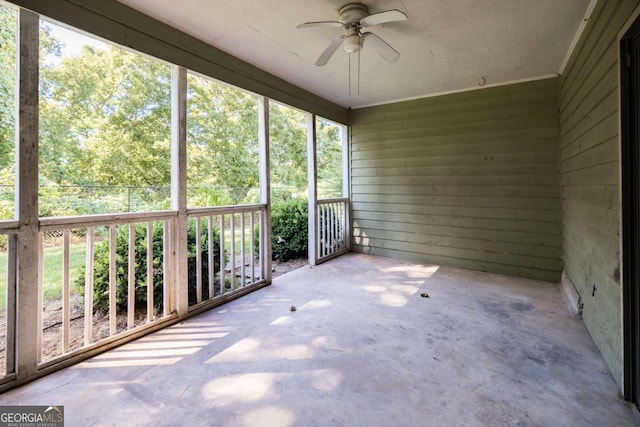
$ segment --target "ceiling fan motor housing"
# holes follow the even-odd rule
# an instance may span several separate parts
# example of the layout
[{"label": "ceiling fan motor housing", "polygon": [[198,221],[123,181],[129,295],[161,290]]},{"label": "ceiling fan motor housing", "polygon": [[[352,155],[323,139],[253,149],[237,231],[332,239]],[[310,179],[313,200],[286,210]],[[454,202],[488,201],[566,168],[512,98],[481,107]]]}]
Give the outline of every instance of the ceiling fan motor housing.
[{"label": "ceiling fan motor housing", "polygon": [[347,25],[359,24],[359,21],[363,18],[369,15],[368,8],[364,5],[360,3],[349,3],[342,7],[339,11],[339,21],[344,24]]}]

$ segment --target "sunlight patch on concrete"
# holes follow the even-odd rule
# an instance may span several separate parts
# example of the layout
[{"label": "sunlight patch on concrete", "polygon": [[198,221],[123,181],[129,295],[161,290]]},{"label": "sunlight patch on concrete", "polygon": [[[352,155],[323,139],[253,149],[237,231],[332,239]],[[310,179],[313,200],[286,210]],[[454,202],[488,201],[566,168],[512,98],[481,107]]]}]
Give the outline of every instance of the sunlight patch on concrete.
[{"label": "sunlight patch on concrete", "polygon": [[388,293],[381,294],[379,299],[382,304],[387,305],[393,307],[402,307],[407,304],[408,298],[398,293],[394,292],[386,292]]},{"label": "sunlight patch on concrete", "polygon": [[270,427],[274,426],[287,427],[294,425],[296,419],[295,415],[291,410],[273,406],[269,406],[265,407],[259,408],[248,411],[242,418],[243,424],[248,427]]},{"label": "sunlight patch on concrete", "polygon": [[368,286],[363,286],[363,289],[368,292],[375,293],[379,293],[383,292],[387,290],[387,288],[386,286],[378,285],[366,285]]},{"label": "sunlight patch on concrete", "polygon": [[293,322],[293,320],[291,316],[282,316],[275,320],[270,323],[270,325],[285,325],[289,324]]},{"label": "sunlight patch on concrete", "polygon": [[317,300],[312,300],[299,307],[298,309],[305,310],[312,309],[316,309],[328,307],[331,303],[332,302],[328,299],[315,299]]},{"label": "sunlight patch on concrete", "polygon": [[260,341],[250,337],[241,340],[226,349],[207,361],[206,363],[217,363],[242,362],[264,360],[304,360],[313,358],[315,354],[314,350],[308,346],[302,344],[279,346],[276,348],[266,348],[261,345]]},{"label": "sunlight patch on concrete", "polygon": [[422,284],[422,281],[411,281],[412,284],[388,284],[384,283],[375,285],[370,285],[362,286],[362,289],[377,296],[378,300],[381,304],[393,307],[401,307],[407,304],[410,297],[416,293],[420,288],[414,284]]},{"label": "sunlight patch on concrete", "polygon": [[214,407],[223,407],[240,402],[256,402],[268,396],[272,396],[273,387],[277,378],[277,374],[271,373],[253,373],[249,374],[238,374],[215,379],[204,385],[202,389],[202,396]]},{"label": "sunlight patch on concrete", "polygon": [[405,275],[410,278],[421,278],[425,279],[429,278],[439,270],[439,266],[435,265],[430,266],[414,265],[404,265],[400,266],[397,266],[380,269],[384,273],[401,273]]},{"label": "sunlight patch on concrete", "polygon": [[334,369],[319,369],[321,370],[311,371],[311,383],[313,387],[317,390],[327,392],[333,391],[342,381],[344,377],[340,372]]}]

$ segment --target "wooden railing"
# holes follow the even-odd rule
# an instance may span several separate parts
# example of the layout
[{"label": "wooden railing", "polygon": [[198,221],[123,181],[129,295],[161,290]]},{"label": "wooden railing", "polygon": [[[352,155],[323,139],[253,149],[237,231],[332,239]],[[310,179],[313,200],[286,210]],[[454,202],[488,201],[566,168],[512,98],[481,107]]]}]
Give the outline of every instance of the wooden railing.
[{"label": "wooden railing", "polygon": [[316,252],[319,262],[321,262],[340,255],[349,251],[349,198],[336,198],[332,199],[317,200],[317,225]]},{"label": "wooden railing", "polygon": [[[97,343],[115,339],[133,330],[142,328],[172,314],[174,310],[172,294],[174,290],[173,272],[174,242],[176,211],[98,215],[57,218],[44,218],[40,220],[39,256],[40,264],[39,285],[41,325],[39,338],[41,363],[93,346]],[[59,266],[52,265],[59,259]]]},{"label": "wooden railing", "polygon": [[189,227],[195,227],[195,259],[189,262],[189,305],[193,307],[209,301],[216,300],[266,281],[268,276],[266,254],[262,251],[266,237],[265,229],[266,213],[266,204],[192,209],[188,209]]}]

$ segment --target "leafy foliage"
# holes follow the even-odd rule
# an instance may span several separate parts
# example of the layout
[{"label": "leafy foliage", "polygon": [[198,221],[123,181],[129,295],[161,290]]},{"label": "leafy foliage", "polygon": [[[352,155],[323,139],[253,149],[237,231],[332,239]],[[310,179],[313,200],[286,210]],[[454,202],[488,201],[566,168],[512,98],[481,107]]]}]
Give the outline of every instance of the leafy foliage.
[{"label": "leafy foliage", "polygon": [[[106,239],[96,245],[94,257],[94,311],[108,312],[109,304],[109,241]],[[121,312],[126,310],[128,305],[128,275],[129,233],[128,227],[118,227],[116,231],[116,302],[117,310]],[[134,285],[135,307],[139,308],[146,307],[147,301],[147,232],[144,224],[135,224],[135,280]],[[154,224],[151,243],[153,251],[153,289],[154,307],[156,311],[163,309],[163,227],[159,224]],[[195,244],[196,229],[194,222],[190,222],[188,229],[188,254],[190,303],[195,302],[196,249]],[[208,245],[207,236],[204,232],[201,237],[202,253],[202,273],[205,278],[208,270]],[[214,272],[219,270],[219,236],[218,229],[213,229],[214,251]],[[84,275],[80,275],[73,284],[79,289],[84,289],[85,281]]]},{"label": "leafy foliage", "polygon": [[290,199],[290,200],[278,202],[273,205],[271,218],[272,222],[272,248],[273,258],[285,261],[298,257],[306,255],[308,248],[308,203],[306,199]]}]

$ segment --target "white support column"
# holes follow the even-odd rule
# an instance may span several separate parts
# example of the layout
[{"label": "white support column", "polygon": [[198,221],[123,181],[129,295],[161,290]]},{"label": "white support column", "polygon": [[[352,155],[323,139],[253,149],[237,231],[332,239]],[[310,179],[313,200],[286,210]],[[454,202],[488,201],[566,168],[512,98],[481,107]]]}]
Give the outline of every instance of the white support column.
[{"label": "white support column", "polygon": [[309,113],[307,115],[307,147],[308,169],[308,219],[309,223],[308,232],[309,236],[308,249],[309,264],[313,266],[317,264],[318,259],[317,246],[318,235],[317,204],[317,183],[316,128],[316,115]]},{"label": "white support column", "polygon": [[174,244],[175,256],[175,281],[176,309],[179,316],[187,315],[188,311],[188,276],[187,253],[187,222],[186,173],[187,161],[186,138],[186,109],[187,77],[185,68],[174,66],[172,70],[171,111],[171,187],[172,209],[178,211]]},{"label": "white support column", "polygon": [[350,195],[351,169],[350,156],[351,142],[349,136],[349,128],[344,125],[341,126],[342,148],[342,197],[349,198],[349,203],[345,206],[344,217],[345,218],[344,231],[345,245],[347,250],[351,251],[351,232],[352,228],[351,223],[351,206]]},{"label": "white support column", "polygon": [[38,219],[38,137],[39,113],[39,16],[21,8],[19,16],[19,40],[18,67],[19,77],[18,100],[18,130],[17,134],[16,163],[18,169],[16,206],[19,225],[17,255],[18,261],[17,284],[17,327],[18,335],[16,339],[17,376],[21,379],[32,375],[36,372],[39,358],[39,333],[41,309],[38,305],[39,297],[39,266],[38,240],[39,236]]},{"label": "white support column", "polygon": [[260,162],[259,168],[260,194],[260,203],[266,205],[266,211],[262,218],[263,222],[261,226],[264,231],[260,243],[260,247],[262,272],[262,276],[269,284],[272,279],[272,257],[271,234],[271,198],[270,175],[270,146],[269,123],[269,100],[265,97],[258,97],[259,138]]}]

